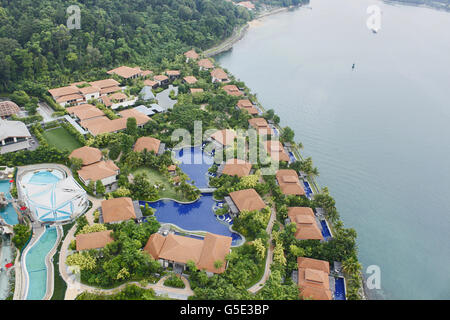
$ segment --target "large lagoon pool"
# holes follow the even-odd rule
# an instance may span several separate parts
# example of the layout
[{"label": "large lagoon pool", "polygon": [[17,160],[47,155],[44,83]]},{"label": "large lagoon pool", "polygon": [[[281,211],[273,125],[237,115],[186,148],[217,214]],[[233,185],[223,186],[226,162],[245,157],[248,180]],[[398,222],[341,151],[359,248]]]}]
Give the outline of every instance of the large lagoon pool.
[{"label": "large lagoon pool", "polygon": [[200,146],[195,147],[188,147],[176,150],[174,150],[176,160],[180,161],[179,166],[189,177],[196,187],[201,188],[207,188],[209,184],[208,170],[214,162],[214,158],[204,153]]},{"label": "large lagoon pool", "polygon": [[47,289],[47,268],[45,262],[46,257],[50,251],[55,246],[57,239],[57,232],[56,228],[52,227],[45,230],[45,231],[34,245],[27,252],[25,258],[26,269],[28,276],[28,290],[26,294],[26,300],[42,300],[45,296]]},{"label": "large lagoon pool", "polygon": [[[216,202],[213,198],[212,194],[203,194],[197,201],[188,204],[184,204],[171,200],[161,200],[154,202],[149,202],[150,206],[155,209],[155,218],[161,223],[171,223],[187,231],[204,231],[220,235],[229,236],[233,238],[232,245],[236,245],[240,243],[242,239],[238,233],[233,232],[229,230],[230,224],[228,223],[219,221],[213,211]],[[140,201],[140,205],[144,205],[144,201]]]},{"label": "large lagoon pool", "polygon": [[[0,218],[4,220],[7,224],[12,225],[14,225],[18,223],[18,216],[16,211],[12,205],[13,204],[9,204],[5,207],[0,209]],[[6,193],[5,194],[5,195],[7,199],[11,199],[10,189],[11,185],[10,181],[3,180],[1,181],[0,182],[0,192]]]}]

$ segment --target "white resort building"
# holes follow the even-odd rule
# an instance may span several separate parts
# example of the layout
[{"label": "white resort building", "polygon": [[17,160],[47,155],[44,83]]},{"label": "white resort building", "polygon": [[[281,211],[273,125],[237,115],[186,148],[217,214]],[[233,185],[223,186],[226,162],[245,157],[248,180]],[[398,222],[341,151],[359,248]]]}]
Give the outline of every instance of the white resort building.
[{"label": "white resort building", "polygon": [[28,139],[32,137],[26,126],[23,122],[17,121],[9,121],[0,119],[0,154],[3,154],[16,151],[23,150],[30,148],[30,145]]}]

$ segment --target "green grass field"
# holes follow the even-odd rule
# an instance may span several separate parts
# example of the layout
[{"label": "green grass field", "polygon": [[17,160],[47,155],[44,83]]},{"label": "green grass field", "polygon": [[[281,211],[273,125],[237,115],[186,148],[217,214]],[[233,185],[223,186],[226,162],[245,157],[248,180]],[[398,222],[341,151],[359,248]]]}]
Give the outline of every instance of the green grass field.
[{"label": "green grass field", "polygon": [[159,189],[159,194],[160,198],[169,198],[177,200],[183,202],[187,202],[188,200],[182,194],[175,191],[174,187],[166,177],[156,170],[144,167],[136,169],[132,174],[135,176],[141,173],[146,173],[148,177],[150,182],[154,184],[159,183],[163,185],[164,190]]},{"label": "green grass field", "polygon": [[49,145],[61,150],[65,149],[71,152],[75,149],[82,147],[82,144],[77,141],[66,129],[61,127],[42,132],[44,133],[42,134],[49,144]]}]

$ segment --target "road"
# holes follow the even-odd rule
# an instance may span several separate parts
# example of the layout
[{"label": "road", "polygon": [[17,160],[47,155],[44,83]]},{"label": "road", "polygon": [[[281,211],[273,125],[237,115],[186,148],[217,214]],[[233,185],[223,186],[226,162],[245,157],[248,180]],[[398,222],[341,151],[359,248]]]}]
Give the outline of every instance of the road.
[{"label": "road", "polygon": [[43,117],[43,121],[46,122],[48,122],[56,120],[58,118],[53,117],[52,115],[55,111],[45,102],[40,101],[38,104],[37,112]]}]

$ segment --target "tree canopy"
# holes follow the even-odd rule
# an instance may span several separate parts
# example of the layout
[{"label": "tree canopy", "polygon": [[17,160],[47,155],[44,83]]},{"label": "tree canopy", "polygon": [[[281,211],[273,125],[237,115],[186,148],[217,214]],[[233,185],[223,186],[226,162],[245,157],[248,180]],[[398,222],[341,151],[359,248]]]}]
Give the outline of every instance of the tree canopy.
[{"label": "tree canopy", "polygon": [[[40,1],[24,0],[0,0],[0,91],[24,90],[35,95],[42,94],[47,87],[96,77],[108,68],[116,67],[121,64],[137,64],[143,67],[150,67],[149,64],[158,64],[192,48],[207,49],[232,34],[234,27],[244,23],[250,19],[250,13],[245,9],[224,0],[84,0],[73,1],[63,0],[44,0]],[[80,29],[69,29],[66,24],[70,16],[66,11],[70,5],[77,5],[80,9]]]}]

